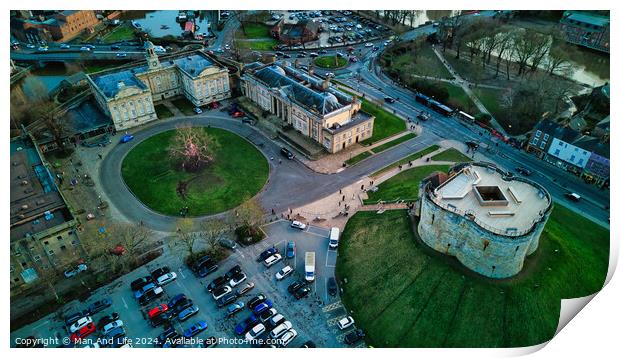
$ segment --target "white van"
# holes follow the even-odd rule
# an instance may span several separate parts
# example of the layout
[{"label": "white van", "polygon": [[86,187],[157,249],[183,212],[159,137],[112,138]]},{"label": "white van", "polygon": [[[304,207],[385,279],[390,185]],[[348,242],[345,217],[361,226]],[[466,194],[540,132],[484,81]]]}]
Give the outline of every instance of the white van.
[{"label": "white van", "polygon": [[339,228],[335,227],[332,227],[330,231],[329,242],[329,248],[334,248],[334,249],[338,247],[339,239]]}]

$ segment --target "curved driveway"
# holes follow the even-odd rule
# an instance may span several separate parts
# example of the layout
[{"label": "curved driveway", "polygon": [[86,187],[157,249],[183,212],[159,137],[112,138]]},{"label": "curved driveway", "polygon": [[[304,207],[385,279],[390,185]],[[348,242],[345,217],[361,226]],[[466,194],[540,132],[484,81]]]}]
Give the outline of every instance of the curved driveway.
[{"label": "curved driveway", "polygon": [[111,203],[127,218],[137,223],[142,222],[152,229],[162,231],[175,231],[177,217],[169,216],[154,212],[140,202],[129,190],[123,181],[121,174],[121,165],[124,157],[131,149],[144,140],[156,134],[173,129],[182,124],[189,123],[196,126],[213,126],[231,131],[249,140],[269,159],[270,175],[268,182],[258,196],[260,202],[266,211],[274,210],[280,212],[315,201],[361,179],[367,175],[411,153],[424,148],[436,141],[438,137],[430,136],[414,138],[368,159],[338,174],[320,174],[313,171],[298,161],[283,159],[281,165],[277,160],[282,158],[279,152],[280,146],[264,136],[253,127],[232,119],[221,112],[209,112],[200,116],[182,117],[162,120],[132,133],[136,138],[127,144],[117,144],[106,156],[102,162],[99,174],[101,186]]}]

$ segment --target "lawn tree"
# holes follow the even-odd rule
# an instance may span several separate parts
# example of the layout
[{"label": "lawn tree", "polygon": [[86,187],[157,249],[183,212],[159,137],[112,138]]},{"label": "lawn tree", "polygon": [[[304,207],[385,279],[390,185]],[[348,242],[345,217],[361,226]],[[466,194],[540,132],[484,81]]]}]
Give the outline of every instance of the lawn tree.
[{"label": "lawn tree", "polygon": [[545,64],[546,70],[549,75],[559,74],[560,75],[569,75],[573,71],[573,67],[570,61],[570,48],[568,44],[564,41],[556,38],[553,43],[549,51],[549,55]]},{"label": "lawn tree", "polygon": [[[514,34],[515,33],[511,30],[503,32],[500,32],[496,35],[497,39],[497,47],[496,45],[497,56],[495,76],[497,78],[499,74],[501,62],[503,58],[504,54],[506,54],[508,49],[512,46],[512,42]],[[509,57],[506,61],[510,61]]]},{"label": "lawn tree", "polygon": [[195,232],[193,223],[191,219],[185,218],[181,218],[177,220],[176,233],[175,248],[181,252],[181,253],[186,254],[190,257],[194,255],[194,249],[196,248],[196,244],[200,242],[203,238],[199,233]]},{"label": "lawn tree", "polygon": [[[36,281],[36,285],[49,290],[49,293],[55,298],[56,302],[60,302],[61,299],[56,286],[62,274],[51,264],[49,265],[40,265],[37,270],[38,279]],[[73,269],[74,267],[70,268]]]},{"label": "lawn tree", "polygon": [[200,223],[200,234],[203,240],[206,244],[210,253],[213,254],[217,249],[217,245],[219,241],[225,233],[229,231],[229,224],[225,218],[215,218],[213,219],[206,219]]},{"label": "lawn tree", "polygon": [[185,126],[177,129],[176,133],[172,139],[169,148],[169,153],[173,160],[177,161],[181,169],[188,172],[196,172],[214,160],[214,151],[218,146],[217,142],[202,128],[196,127]]},{"label": "lawn tree", "polygon": [[547,33],[539,33],[535,36],[536,50],[532,57],[530,65],[530,72],[536,72],[543,60],[547,57],[550,50],[553,42],[553,38]]},{"label": "lawn tree", "polygon": [[148,228],[146,226],[127,223],[115,223],[108,229],[109,233],[109,237],[113,238],[117,244],[124,246],[125,252],[122,257],[124,258],[129,262],[131,267],[135,267],[139,263],[138,258],[144,253],[144,249],[150,241],[154,233]]},{"label": "lawn tree", "polygon": [[259,225],[264,215],[264,211],[262,207],[256,199],[257,198],[252,198],[247,200],[236,209],[236,222],[243,226],[251,227],[255,227]]}]

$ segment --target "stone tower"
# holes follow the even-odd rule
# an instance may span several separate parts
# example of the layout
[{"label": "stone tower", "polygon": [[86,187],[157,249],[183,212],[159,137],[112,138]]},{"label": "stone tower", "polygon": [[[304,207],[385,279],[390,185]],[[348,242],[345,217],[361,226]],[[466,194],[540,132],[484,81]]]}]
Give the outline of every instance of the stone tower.
[{"label": "stone tower", "polygon": [[145,56],[149,69],[152,70],[157,69],[161,67],[157,54],[155,52],[155,48],[152,42],[146,40],[145,45],[146,52]]}]

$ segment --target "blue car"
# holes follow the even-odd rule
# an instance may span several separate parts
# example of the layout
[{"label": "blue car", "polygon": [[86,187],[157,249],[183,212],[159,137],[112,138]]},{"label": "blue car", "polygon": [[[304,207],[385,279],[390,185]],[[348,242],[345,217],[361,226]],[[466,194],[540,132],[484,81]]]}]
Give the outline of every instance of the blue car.
[{"label": "blue car", "polygon": [[246,333],[252,327],[259,322],[258,318],[252,314],[247,318],[235,326],[235,333],[238,335],[242,335]]},{"label": "blue car", "polygon": [[112,301],[108,298],[104,298],[104,299],[97,301],[93,303],[88,306],[88,311],[90,315],[92,315],[99,312],[112,305]]},{"label": "blue car", "polygon": [[122,136],[120,142],[121,143],[126,143],[134,139],[134,136],[129,134]]},{"label": "blue car", "polygon": [[287,243],[286,252],[286,258],[294,258],[295,256],[295,243],[294,241],[290,241]]},{"label": "blue car", "polygon": [[193,305],[186,308],[178,314],[178,317],[180,321],[184,321],[188,319],[192,316],[198,313],[199,309],[197,306]]},{"label": "blue car", "polygon": [[146,285],[139,290],[134,293],[135,298],[138,299],[144,295],[144,293],[150,290],[155,288],[157,286],[153,283],[150,283]]},{"label": "blue car", "polygon": [[245,307],[245,304],[242,302],[235,302],[227,307],[227,315],[230,316],[231,316],[240,311]]},{"label": "blue car", "polygon": [[271,308],[272,308],[272,303],[270,300],[266,300],[255,307],[253,311],[254,315],[259,315],[263,312]]},{"label": "blue car", "polygon": [[187,300],[187,298],[185,294],[179,294],[175,296],[169,301],[168,306],[170,308],[172,308],[177,305],[177,304]]},{"label": "blue car", "polygon": [[185,338],[190,338],[203,331],[207,329],[207,325],[206,321],[202,320],[200,320],[187,329],[185,330],[184,334],[183,334]]}]

